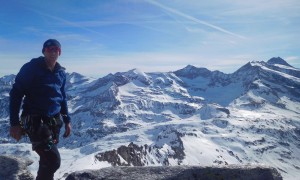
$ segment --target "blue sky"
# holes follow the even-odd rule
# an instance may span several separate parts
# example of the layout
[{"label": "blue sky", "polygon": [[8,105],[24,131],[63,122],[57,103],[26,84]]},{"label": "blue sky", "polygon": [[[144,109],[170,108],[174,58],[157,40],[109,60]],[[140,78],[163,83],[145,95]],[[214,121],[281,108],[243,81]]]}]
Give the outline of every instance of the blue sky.
[{"label": "blue sky", "polygon": [[300,69],[300,0],[253,0],[249,1],[235,0],[104,0],[54,0],[50,1],[30,0],[22,1],[12,0],[8,1],[2,0],[0,10],[0,77],[10,74],[16,74],[22,65],[31,59],[42,55],[41,51],[43,42],[51,37],[60,41],[62,45],[62,54],[59,59],[60,63],[67,68],[67,72],[77,72],[87,76],[102,77],[109,73],[122,72],[137,68],[145,72],[165,72],[178,70],[189,64],[198,67],[205,67],[211,70],[219,70],[226,73],[232,73],[240,67],[250,61],[266,61],[271,58],[280,56],[293,66]]}]

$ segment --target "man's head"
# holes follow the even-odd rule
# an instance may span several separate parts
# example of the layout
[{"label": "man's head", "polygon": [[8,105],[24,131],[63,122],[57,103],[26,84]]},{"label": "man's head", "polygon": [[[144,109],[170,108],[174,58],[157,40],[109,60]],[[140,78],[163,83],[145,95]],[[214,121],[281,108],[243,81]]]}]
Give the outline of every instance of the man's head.
[{"label": "man's head", "polygon": [[57,50],[59,51],[59,56],[61,53],[61,44],[55,39],[48,39],[48,40],[44,42],[42,51],[43,55],[46,50],[50,51]]}]

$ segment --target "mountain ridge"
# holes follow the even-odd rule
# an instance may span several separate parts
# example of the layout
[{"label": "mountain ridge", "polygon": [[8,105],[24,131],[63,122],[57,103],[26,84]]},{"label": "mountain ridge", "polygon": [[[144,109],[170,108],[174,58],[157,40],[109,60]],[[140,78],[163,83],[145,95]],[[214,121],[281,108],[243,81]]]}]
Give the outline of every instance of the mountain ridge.
[{"label": "mountain ridge", "polygon": [[[229,74],[188,65],[184,68],[173,72],[151,73],[146,73],[136,69],[107,75],[98,79],[88,78],[77,73],[68,74],[66,89],[70,114],[72,118],[73,135],[68,139],[62,139],[60,146],[82,158],[92,155],[95,162],[101,163],[108,162],[112,165],[121,162],[129,165],[133,165],[130,160],[130,152],[143,155],[138,157],[137,162],[145,162],[143,165],[221,165],[256,163],[273,164],[288,179],[295,175],[299,175],[300,163],[299,165],[300,144],[298,140],[300,136],[300,70],[286,65],[281,61],[253,61],[246,64],[233,73]],[[3,145],[14,142],[8,137],[8,103],[8,93],[12,83],[8,76],[0,78],[0,84],[7,84],[1,87],[0,96],[1,100],[0,107],[4,107],[0,112],[0,141]],[[110,162],[106,159],[96,158],[103,154],[111,152],[115,152],[115,162]],[[132,143],[138,147],[143,146],[142,150],[132,145],[130,151],[126,148],[119,148]],[[67,170],[62,170],[57,176],[62,176]],[[75,168],[74,162],[70,160],[74,170]]]}]

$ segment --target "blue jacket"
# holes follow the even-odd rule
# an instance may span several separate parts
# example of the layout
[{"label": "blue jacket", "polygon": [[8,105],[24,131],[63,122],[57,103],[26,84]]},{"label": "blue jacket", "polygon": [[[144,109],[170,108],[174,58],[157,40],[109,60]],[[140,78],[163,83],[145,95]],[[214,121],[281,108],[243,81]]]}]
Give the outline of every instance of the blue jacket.
[{"label": "blue jacket", "polygon": [[47,67],[44,57],[40,56],[42,57],[32,59],[31,61],[23,65],[16,77],[12,88],[10,92],[10,122],[11,126],[19,125],[19,114],[21,106],[23,99],[23,114],[32,114],[51,117],[59,113],[66,115],[64,118],[64,122],[66,123],[70,122],[70,118],[68,112],[65,90],[66,77],[65,68],[58,63],[57,62],[52,73]]}]

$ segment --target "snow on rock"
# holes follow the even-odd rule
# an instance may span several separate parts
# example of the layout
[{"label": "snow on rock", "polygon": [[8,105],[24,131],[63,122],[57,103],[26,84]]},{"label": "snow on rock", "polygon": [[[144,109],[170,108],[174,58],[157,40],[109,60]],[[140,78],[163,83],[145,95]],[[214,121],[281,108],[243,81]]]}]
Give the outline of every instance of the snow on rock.
[{"label": "snow on rock", "polygon": [[200,118],[204,120],[214,118],[220,118],[224,117],[225,118],[230,116],[230,111],[227,109],[216,104],[208,104],[201,107],[199,113],[200,111]]},{"label": "snow on rock", "polygon": [[268,64],[273,64],[271,65],[278,64],[283,65],[291,67],[293,67],[286,62],[286,61],[279,57],[274,57],[267,61]]},{"label": "snow on rock", "polygon": [[[54,176],[58,179],[64,178],[73,171],[88,169],[97,169],[112,166],[126,165],[131,166],[173,166],[180,165],[209,166],[252,165],[257,166],[264,165],[276,168],[285,179],[294,179],[300,176],[300,120],[300,70],[286,65],[281,59],[273,60],[269,62],[257,61],[250,62],[231,74],[227,74],[217,71],[211,71],[205,68],[198,68],[190,65],[178,71],[147,73],[134,69],[127,72],[120,72],[97,79],[87,78],[76,73],[68,74],[67,89],[68,106],[72,122],[72,136],[66,139],[62,138],[59,145],[62,159],[62,166]],[[14,76],[0,77],[0,154],[6,154],[21,155],[35,162],[28,167],[34,176],[38,166],[38,157],[31,149],[28,139],[24,138],[18,143],[11,139],[8,134],[9,128],[8,95],[11,88]]]}]

